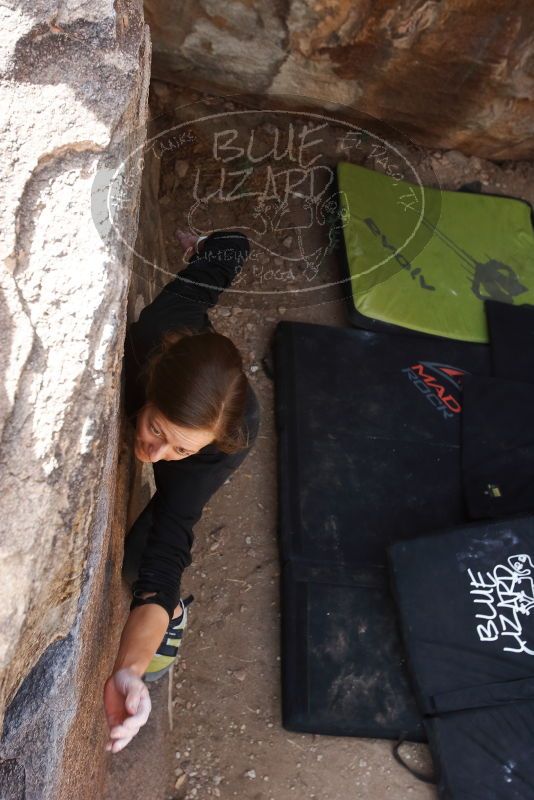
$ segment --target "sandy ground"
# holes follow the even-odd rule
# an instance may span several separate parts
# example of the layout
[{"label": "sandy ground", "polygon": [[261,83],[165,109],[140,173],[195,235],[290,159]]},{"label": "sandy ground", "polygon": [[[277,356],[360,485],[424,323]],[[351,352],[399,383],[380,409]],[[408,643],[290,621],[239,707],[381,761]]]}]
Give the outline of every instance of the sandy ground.
[{"label": "sandy ground", "polygon": [[[225,294],[210,314],[215,329],[231,337],[243,353],[246,369],[261,404],[261,427],[254,449],[229,482],[212,497],[196,530],[193,565],[184,573],[183,592],[195,594],[180,660],[171,679],[151,688],[154,704],[153,719],[124,752],[114,756],[106,800],[146,800],[228,798],[248,800],[361,800],[433,800],[436,789],[418,781],[392,759],[390,742],[385,741],[295,734],[282,729],[280,700],[279,571],[277,540],[277,448],[273,402],[273,384],[260,365],[277,322],[282,318],[346,327],[342,286],[319,289],[312,297],[290,291],[303,283],[298,267],[279,293]],[[534,202],[534,166],[525,162],[494,164],[456,152],[427,152],[405,145],[425,182],[450,190],[477,179],[485,192],[518,196]],[[169,262],[179,269],[183,254],[175,235],[176,227],[186,228],[189,197],[175,177],[192,169],[196,155],[194,151],[174,153],[162,177],[160,200]],[[190,113],[189,102],[198,101],[210,109],[228,109],[227,100],[187,93],[159,83],[153,86],[152,111],[166,126]],[[414,767],[429,772],[432,765],[425,745],[406,745],[405,756]],[[240,288],[277,288],[254,263],[239,284]],[[322,259],[319,278],[325,285],[339,273],[336,248]],[[227,203],[219,218],[239,227],[243,206]],[[168,731],[167,704],[172,708],[173,730]],[[318,244],[324,239],[325,230],[318,225],[315,233]],[[288,240],[283,245],[289,255],[297,242]],[[341,154],[331,151],[333,164]]]}]

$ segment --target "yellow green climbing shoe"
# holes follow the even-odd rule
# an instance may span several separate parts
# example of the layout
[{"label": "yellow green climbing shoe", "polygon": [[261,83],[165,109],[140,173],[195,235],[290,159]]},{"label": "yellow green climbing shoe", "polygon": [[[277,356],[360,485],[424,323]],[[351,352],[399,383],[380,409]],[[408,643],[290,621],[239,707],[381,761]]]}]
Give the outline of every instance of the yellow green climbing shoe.
[{"label": "yellow green climbing shoe", "polygon": [[187,624],[188,613],[187,608],[194,599],[191,595],[185,599],[179,601],[182,608],[182,613],[180,617],[173,619],[170,623],[159,647],[147,668],[147,669],[142,679],[146,682],[156,681],[168,672],[174,663],[179,654],[183,633]]}]

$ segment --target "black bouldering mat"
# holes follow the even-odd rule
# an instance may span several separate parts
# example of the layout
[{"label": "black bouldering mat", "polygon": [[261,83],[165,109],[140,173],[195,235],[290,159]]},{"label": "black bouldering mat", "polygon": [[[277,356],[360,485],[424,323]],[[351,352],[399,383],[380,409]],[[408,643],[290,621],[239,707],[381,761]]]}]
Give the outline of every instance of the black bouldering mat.
[{"label": "black bouldering mat", "polygon": [[469,375],[464,381],[462,423],[462,470],[464,494],[469,516],[473,519],[492,518],[519,513],[534,512],[534,385],[528,383]]},{"label": "black bouldering mat", "polygon": [[423,714],[436,767],[440,797],[447,800],[526,800],[534,795],[534,761],[531,756],[534,727],[534,522],[533,516],[516,516],[501,520],[461,526],[453,530],[395,544],[389,550],[390,569],[411,674],[419,707]]},{"label": "black bouldering mat", "polygon": [[280,322],[274,331],[276,409],[279,439],[280,545],[283,559],[294,556],[333,563],[385,562],[385,546],[403,536],[418,536],[430,530],[465,520],[460,477],[460,422],[462,379],[465,373],[489,375],[489,347],[413,336],[397,336],[297,322]]},{"label": "black bouldering mat", "polygon": [[395,739],[405,730],[413,741],[426,741],[425,732],[409,685],[404,656],[389,593],[387,573],[383,566],[345,567],[291,561],[282,566],[283,718],[285,727],[298,731],[333,735],[374,736]]},{"label": "black bouldering mat", "polygon": [[502,379],[530,383],[534,383],[534,306],[530,305],[515,306],[500,302],[486,300],[485,307],[487,320],[490,336],[492,359],[493,375]]},{"label": "black bouldering mat", "polygon": [[[489,347],[416,336],[398,336],[296,322],[280,322],[274,334],[275,393],[278,440],[279,541],[282,564],[283,688],[283,717],[286,728],[316,732],[393,738],[404,732],[415,741],[421,739],[421,729],[406,682],[390,593],[383,575],[388,544],[465,520],[460,471],[461,384],[466,372],[489,375]],[[337,637],[345,642],[345,651],[329,652],[330,642]],[[365,636],[351,621],[364,613]],[[377,702],[379,683],[384,687],[383,697]],[[361,685],[372,676],[366,695]],[[322,608],[332,616],[324,618],[318,612]]]},{"label": "black bouldering mat", "polygon": [[532,743],[534,739],[534,699],[525,699],[496,707],[475,708],[464,711],[453,712],[429,719],[426,725],[430,747],[437,767],[438,793],[441,800],[530,800],[534,795],[534,776],[532,752]]}]

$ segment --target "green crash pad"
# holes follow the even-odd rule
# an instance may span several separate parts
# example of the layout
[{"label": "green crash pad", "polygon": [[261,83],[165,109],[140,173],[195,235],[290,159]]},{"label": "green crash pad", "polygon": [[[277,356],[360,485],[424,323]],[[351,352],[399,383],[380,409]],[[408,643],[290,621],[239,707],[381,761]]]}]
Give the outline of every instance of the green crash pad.
[{"label": "green crash pad", "polygon": [[484,304],[486,299],[516,304],[534,303],[534,237],[530,206],[522,200],[427,187],[343,161],[336,166],[340,208],[344,224],[345,265],[350,319],[354,326],[375,329],[397,326],[419,332],[471,342],[488,342]]}]

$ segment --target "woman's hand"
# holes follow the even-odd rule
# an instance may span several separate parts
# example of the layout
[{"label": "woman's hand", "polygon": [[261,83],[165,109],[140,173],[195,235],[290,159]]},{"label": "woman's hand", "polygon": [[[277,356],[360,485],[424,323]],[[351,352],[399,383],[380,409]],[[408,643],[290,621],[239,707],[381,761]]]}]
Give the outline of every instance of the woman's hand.
[{"label": "woman's hand", "polygon": [[145,672],[163,637],[169,623],[169,613],[159,604],[144,604],[131,610],[122,633],[117,656],[112,674],[105,683],[103,695],[105,711],[111,737],[105,748],[114,753],[118,752],[126,746],[146,722],[152,709],[148,690],[141,677]]},{"label": "woman's hand", "polygon": [[104,704],[107,722],[110,729],[110,739],[106,745],[106,750],[115,753],[123,749],[147,721],[151,710],[151,701],[147,687],[140,677],[130,668],[121,668],[109,677],[104,686]]},{"label": "woman's hand", "polygon": [[200,257],[203,251],[206,237],[205,235],[200,242],[199,240],[201,236],[188,231],[183,231],[180,229],[176,229],[176,236],[185,252],[184,255],[184,261],[196,251]]}]

